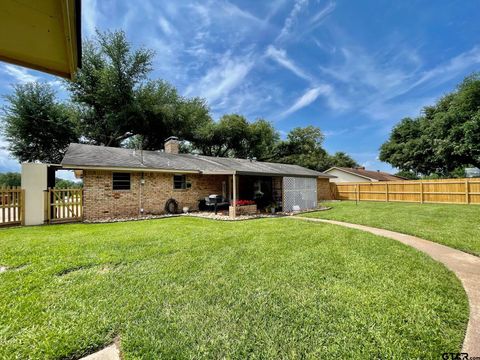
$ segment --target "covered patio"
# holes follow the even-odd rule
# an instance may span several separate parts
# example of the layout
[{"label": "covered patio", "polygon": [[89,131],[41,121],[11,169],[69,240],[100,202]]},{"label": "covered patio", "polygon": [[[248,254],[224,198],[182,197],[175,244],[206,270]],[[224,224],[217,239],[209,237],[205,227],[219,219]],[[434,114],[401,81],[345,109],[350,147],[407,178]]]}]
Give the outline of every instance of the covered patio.
[{"label": "covered patio", "polygon": [[257,212],[270,214],[280,212],[291,212],[295,210],[299,210],[312,209],[317,207],[317,178],[306,176],[286,176],[270,174],[266,174],[235,172],[233,174],[218,176],[218,181],[221,181],[221,194],[210,194],[205,199],[206,208],[212,211],[229,209],[229,213],[231,217],[244,214],[244,207],[249,206],[248,212]]},{"label": "covered patio", "polygon": [[221,181],[222,194],[210,194],[203,200],[205,207],[201,204],[199,208],[208,209],[215,212],[223,210],[228,207],[231,216],[236,217],[239,206],[250,206],[250,211],[261,212],[275,213],[283,210],[283,193],[282,188],[283,178],[279,176],[245,175],[232,174],[226,176],[218,176],[218,180]]}]

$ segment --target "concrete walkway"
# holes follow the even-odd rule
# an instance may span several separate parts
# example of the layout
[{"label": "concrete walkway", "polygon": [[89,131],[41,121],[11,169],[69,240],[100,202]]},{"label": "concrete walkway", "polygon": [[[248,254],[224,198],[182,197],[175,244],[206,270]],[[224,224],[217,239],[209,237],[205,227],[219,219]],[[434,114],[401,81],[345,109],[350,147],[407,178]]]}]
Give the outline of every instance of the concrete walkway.
[{"label": "concrete walkway", "polygon": [[121,359],[119,350],[118,345],[115,343],[97,352],[82,358],[79,360],[119,360]]},{"label": "concrete walkway", "polygon": [[470,310],[469,320],[466,334],[463,345],[462,352],[468,353],[469,357],[480,356],[480,257],[475,256],[443,245],[412,236],[392,231],[366,226],[343,222],[331,220],[294,216],[293,218],[308,221],[325,223],[337,225],[360,230],[399,241],[425,253],[434,259],[442,263],[449,269],[454,272],[461,281],[468,298]]}]

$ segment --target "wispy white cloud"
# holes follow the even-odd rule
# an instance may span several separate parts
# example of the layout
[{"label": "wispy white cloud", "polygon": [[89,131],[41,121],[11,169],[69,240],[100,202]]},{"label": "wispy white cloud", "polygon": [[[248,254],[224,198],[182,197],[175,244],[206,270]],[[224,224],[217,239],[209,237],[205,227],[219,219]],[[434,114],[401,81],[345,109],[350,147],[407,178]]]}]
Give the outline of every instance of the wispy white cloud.
[{"label": "wispy white cloud", "polygon": [[350,131],[351,130],[347,129],[343,128],[345,129],[333,130],[324,130],[323,132],[324,136],[328,138],[336,136],[342,135]]},{"label": "wispy white cloud", "polygon": [[385,122],[385,126],[377,126],[377,130],[383,135],[388,134],[392,123],[395,123],[401,119],[407,117],[414,117],[419,115],[423,107],[424,107],[428,104],[432,104],[437,100],[437,96],[431,96],[413,97],[400,101],[393,102],[385,99],[384,97],[378,96],[378,98],[366,103],[364,107],[358,108],[362,112],[368,114],[371,119],[376,120],[381,120]]},{"label": "wispy white cloud", "polygon": [[360,48],[356,47],[343,47],[339,50],[343,58],[336,61],[332,67],[319,66],[323,73],[328,75],[361,91],[372,90],[391,93],[391,91],[404,83],[414,70],[413,68],[404,62],[400,62],[392,64],[384,61],[381,57],[379,59]]},{"label": "wispy white cloud", "polygon": [[158,23],[163,32],[167,35],[172,35],[174,32],[174,28],[166,18],[162,16],[160,16],[158,20]]},{"label": "wispy white cloud", "polygon": [[311,104],[321,95],[328,95],[331,91],[331,87],[327,85],[321,85],[308,90],[293,103],[288,109],[281,113],[280,117],[285,117]]},{"label": "wispy white cloud", "polygon": [[[385,49],[385,53],[379,52],[372,54],[357,46],[341,46],[339,54],[343,57],[336,60],[333,66],[320,66],[321,72],[335,80],[335,89],[342,92],[347,101],[359,110],[373,119],[380,120],[398,121],[402,117],[418,115],[420,110],[426,105],[435,101],[438,96],[444,91],[438,88],[443,84],[466,73],[480,63],[480,47],[475,47],[452,58],[432,68],[424,70],[424,64],[420,55],[413,49],[397,44],[395,50],[396,55],[392,56],[389,49]],[[422,94],[413,96],[416,93]]]},{"label": "wispy white cloud", "polygon": [[206,73],[198,82],[187,87],[186,94],[204,97],[213,105],[222,97],[228,96],[231,91],[238,87],[250,71],[253,65],[253,61],[247,56],[240,58],[233,58],[230,53],[226,53],[216,65],[209,69]]},{"label": "wispy white cloud", "polygon": [[421,72],[419,78],[406,90],[410,90],[421,85],[426,84],[430,87],[437,86],[450,80],[460,75],[473,66],[480,64],[480,46],[476,46],[471,49],[456,56],[446,62],[426,71]]},{"label": "wispy white cloud", "polygon": [[296,22],[299,15],[305,8],[308,4],[308,0],[295,0],[294,5],[292,9],[289,14],[285,20],[283,27],[280,32],[276,40],[279,41],[283,40],[289,36],[291,32],[293,27]]},{"label": "wispy white cloud", "polygon": [[94,35],[97,27],[97,23],[99,19],[99,9],[98,5],[97,0],[82,0],[82,14],[83,28],[87,37],[90,37]]},{"label": "wispy white cloud", "polygon": [[[306,8],[309,8],[309,0],[296,0],[291,11],[284,21],[284,24],[279,34],[276,39],[276,42],[281,42],[290,38],[294,38],[303,37],[318,27],[335,9],[336,3],[330,0],[326,5],[311,16],[312,10]],[[299,20],[303,12],[306,15]],[[301,28],[296,26],[301,23]]]},{"label": "wispy white cloud", "polygon": [[328,45],[323,43],[317,39],[315,38],[313,38],[314,43],[323,51],[329,54],[335,54],[337,50],[336,46],[334,45]]},{"label": "wispy white cloud", "polygon": [[39,77],[35,76],[36,75],[31,74],[31,72],[25,68],[18,66],[7,64],[2,67],[4,67],[3,72],[7,75],[11,77],[18,83],[23,83],[34,82],[39,80]]},{"label": "wispy white cloud", "polygon": [[309,25],[315,27],[325,19],[329,14],[333,12],[336,6],[336,4],[332,1],[331,1],[327,3],[327,4],[324,8],[317,12],[314,16],[309,19]]},{"label": "wispy white cloud", "polygon": [[272,59],[285,68],[289,70],[293,73],[299,77],[304,79],[308,81],[312,81],[312,77],[310,76],[303,70],[295,64],[292,60],[288,58],[286,51],[282,49],[278,49],[271,45],[267,49],[265,54]]},{"label": "wispy white cloud", "polygon": [[272,17],[273,17],[284,7],[287,2],[287,0],[272,0],[268,2],[269,7],[268,12],[265,18],[265,21],[269,22]]},{"label": "wispy white cloud", "polygon": [[256,24],[264,25],[265,21],[262,19],[243,9],[242,9],[235,5],[227,1],[224,1],[213,5],[218,9],[218,11],[222,12],[222,16],[230,17],[231,18],[242,19],[258,23]]},{"label": "wispy white cloud", "polygon": [[[17,84],[24,84],[32,82],[41,82],[50,85],[56,92],[58,97],[63,100],[67,98],[67,91],[65,86],[65,82],[58,77],[52,75],[48,75],[25,68],[20,66],[8,64],[0,64],[0,75],[4,74],[5,76],[0,76],[0,88],[3,87],[6,89]],[[1,104],[1,98],[0,100],[0,106]]]}]

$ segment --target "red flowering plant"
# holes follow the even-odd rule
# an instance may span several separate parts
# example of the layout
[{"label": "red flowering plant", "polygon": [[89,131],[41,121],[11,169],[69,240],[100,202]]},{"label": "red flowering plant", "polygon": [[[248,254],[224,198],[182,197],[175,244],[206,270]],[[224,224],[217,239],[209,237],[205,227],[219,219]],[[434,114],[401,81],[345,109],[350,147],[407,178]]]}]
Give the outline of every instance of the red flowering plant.
[{"label": "red flowering plant", "polygon": [[255,201],[251,200],[237,200],[234,204],[234,205],[239,206],[251,205],[255,205]]}]

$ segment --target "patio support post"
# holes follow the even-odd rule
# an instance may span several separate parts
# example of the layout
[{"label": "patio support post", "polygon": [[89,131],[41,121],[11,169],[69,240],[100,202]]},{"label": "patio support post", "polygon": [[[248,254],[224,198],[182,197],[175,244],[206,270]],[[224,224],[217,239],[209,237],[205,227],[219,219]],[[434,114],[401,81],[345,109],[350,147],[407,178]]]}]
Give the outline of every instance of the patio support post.
[{"label": "patio support post", "polygon": [[237,217],[236,216],[236,211],[237,193],[237,176],[235,170],[233,173],[233,185],[232,183],[233,191],[233,200],[232,198],[233,204],[233,218]]}]

